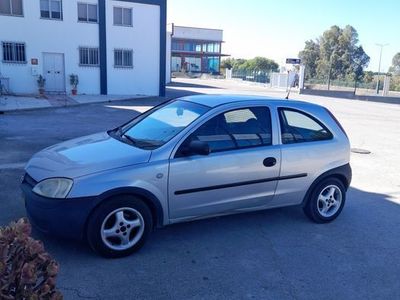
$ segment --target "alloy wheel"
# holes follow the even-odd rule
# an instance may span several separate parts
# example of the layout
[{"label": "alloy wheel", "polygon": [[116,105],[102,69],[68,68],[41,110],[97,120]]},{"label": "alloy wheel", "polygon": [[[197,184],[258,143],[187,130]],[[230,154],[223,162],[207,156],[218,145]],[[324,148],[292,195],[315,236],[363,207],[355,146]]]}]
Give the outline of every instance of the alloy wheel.
[{"label": "alloy wheel", "polygon": [[342,193],[339,187],[335,185],[329,185],[322,190],[318,197],[317,208],[318,206],[318,211],[320,215],[326,218],[329,218],[336,214],[340,208],[342,201]]},{"label": "alloy wheel", "polygon": [[145,225],[143,217],[137,210],[129,207],[122,208],[118,208],[107,215],[102,224],[101,229],[101,236],[102,240],[106,246],[114,250],[121,251],[126,250],[134,246],[141,238],[144,232]]}]

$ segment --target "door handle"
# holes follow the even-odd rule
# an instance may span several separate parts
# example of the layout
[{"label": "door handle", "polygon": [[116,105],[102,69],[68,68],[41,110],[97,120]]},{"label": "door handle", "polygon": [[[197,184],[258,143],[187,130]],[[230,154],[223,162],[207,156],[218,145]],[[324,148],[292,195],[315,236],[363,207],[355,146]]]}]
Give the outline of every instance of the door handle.
[{"label": "door handle", "polygon": [[263,164],[266,167],[271,167],[275,166],[277,162],[276,158],[272,157],[267,157],[269,158],[264,159]]}]

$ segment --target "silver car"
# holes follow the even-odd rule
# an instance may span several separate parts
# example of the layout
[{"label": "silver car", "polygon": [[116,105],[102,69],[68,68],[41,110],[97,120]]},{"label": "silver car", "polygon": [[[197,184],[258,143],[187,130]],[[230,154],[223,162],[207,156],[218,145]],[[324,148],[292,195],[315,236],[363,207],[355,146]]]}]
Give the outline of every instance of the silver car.
[{"label": "silver car", "polygon": [[34,155],[27,165],[22,184],[28,217],[36,227],[47,233],[65,237],[86,239],[94,250],[107,257],[119,257],[127,255],[142,247],[153,228],[196,219],[294,205],[302,206],[305,214],[318,224],[333,221],[342,211],[351,177],[349,140],[341,125],[326,108],[308,103],[251,96],[203,95],[176,99],[158,106],[115,129],[65,142],[48,148]]}]

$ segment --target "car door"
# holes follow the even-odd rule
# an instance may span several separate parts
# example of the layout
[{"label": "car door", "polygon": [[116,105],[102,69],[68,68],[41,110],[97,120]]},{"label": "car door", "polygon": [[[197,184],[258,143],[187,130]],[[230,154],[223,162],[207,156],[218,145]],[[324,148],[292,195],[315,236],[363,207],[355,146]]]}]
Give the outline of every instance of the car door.
[{"label": "car door", "polygon": [[280,178],[274,199],[271,205],[276,206],[296,205],[302,202],[306,193],[316,177],[315,174],[319,174],[332,168],[346,154],[340,147],[337,147],[337,141],[327,127],[319,119],[307,112],[299,109],[288,107],[280,107],[277,112],[279,116],[281,137],[282,160]]},{"label": "car door", "polygon": [[[213,117],[204,123],[186,138],[170,161],[169,182],[169,212],[171,220],[178,219],[190,219],[210,215],[221,214],[237,210],[243,210],[265,205],[271,200],[274,195],[280,170],[280,145],[272,145],[271,113],[267,106],[254,106],[252,107],[243,107],[221,113]],[[193,140],[197,140],[208,143],[211,151],[210,155],[184,155],[182,150]]]}]

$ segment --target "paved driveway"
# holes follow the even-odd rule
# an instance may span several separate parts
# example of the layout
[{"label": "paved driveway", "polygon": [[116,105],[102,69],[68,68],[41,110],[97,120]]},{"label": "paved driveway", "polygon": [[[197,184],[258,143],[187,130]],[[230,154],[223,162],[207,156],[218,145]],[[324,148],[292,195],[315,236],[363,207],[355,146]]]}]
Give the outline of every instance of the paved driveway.
[{"label": "paved driveway", "polygon": [[[283,299],[399,299],[400,259],[400,183],[399,179],[400,153],[400,106],[326,98],[309,97],[305,100],[325,104],[336,114],[348,131],[354,147],[365,148],[373,152],[369,155],[352,154],[354,178],[343,213],[334,223],[317,226],[304,217],[300,208],[295,207],[217,218],[167,227],[154,233],[142,251],[130,257],[116,260],[106,260],[93,254],[85,244],[48,238],[35,232],[35,237],[42,239],[50,253],[59,261],[61,268],[58,284],[67,299]],[[33,153],[47,146],[67,139],[108,129],[129,120],[140,111],[160,101],[155,99],[106,104],[98,104],[79,107],[50,109],[0,115],[0,226],[25,215],[19,187],[19,179],[23,172],[21,168]],[[170,87],[170,95],[193,93],[236,93],[284,95],[264,88],[219,81],[195,81],[181,80]]]}]

